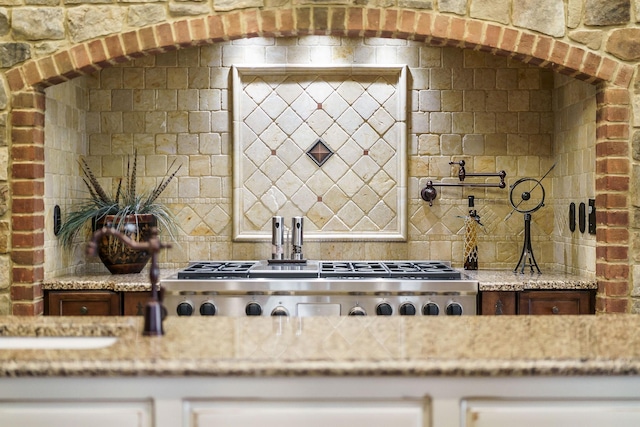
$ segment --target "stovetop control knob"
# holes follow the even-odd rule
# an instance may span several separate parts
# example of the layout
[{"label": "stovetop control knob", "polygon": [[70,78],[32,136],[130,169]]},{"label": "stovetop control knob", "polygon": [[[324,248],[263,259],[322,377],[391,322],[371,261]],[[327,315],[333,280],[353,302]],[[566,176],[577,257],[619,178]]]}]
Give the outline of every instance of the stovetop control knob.
[{"label": "stovetop control knob", "polygon": [[393,311],[391,305],[387,303],[381,303],[377,305],[376,310],[376,314],[378,315],[385,316],[391,316]]},{"label": "stovetop control knob", "polygon": [[199,309],[200,315],[203,316],[212,316],[216,315],[217,309],[216,311],[216,307],[213,303],[209,302],[206,302],[202,303]]},{"label": "stovetop control knob", "polygon": [[400,306],[399,311],[400,315],[405,315],[412,316],[416,314],[416,310],[415,306],[411,303],[406,302],[408,303],[404,303]]},{"label": "stovetop control knob", "polygon": [[463,310],[461,305],[460,304],[456,302],[451,302],[453,303],[448,304],[446,308],[446,314],[449,315],[454,315],[458,316],[462,315]]},{"label": "stovetop control knob", "polygon": [[439,308],[437,304],[432,302],[429,302],[423,306],[423,315],[439,315]]},{"label": "stovetop control knob", "polygon": [[279,307],[274,308],[271,313],[271,316],[288,316],[289,314],[287,310],[283,307],[281,306],[277,306]]},{"label": "stovetop control knob", "polygon": [[181,316],[191,316],[193,312],[193,306],[190,302],[186,301],[179,303],[176,310],[178,315]]},{"label": "stovetop control knob", "polygon": [[352,307],[348,314],[350,316],[366,316],[366,312],[363,308],[359,306]]},{"label": "stovetop control knob", "polygon": [[250,302],[245,308],[245,312],[247,316],[260,316],[262,313],[262,308],[259,304],[255,302]]}]

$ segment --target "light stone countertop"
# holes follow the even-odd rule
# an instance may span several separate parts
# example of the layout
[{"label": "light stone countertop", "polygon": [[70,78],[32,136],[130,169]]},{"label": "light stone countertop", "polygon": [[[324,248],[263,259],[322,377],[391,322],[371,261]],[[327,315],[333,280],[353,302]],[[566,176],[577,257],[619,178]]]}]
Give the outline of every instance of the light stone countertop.
[{"label": "light stone countertop", "polygon": [[0,350],[0,377],[19,376],[153,376],[162,377],[185,376],[481,376],[564,376],[591,375],[640,375],[640,315],[603,315],[599,316],[521,316],[399,317],[233,318],[169,317],[164,323],[165,335],[161,337],[142,336],[143,319],[136,317],[0,317],[0,336],[118,336],[117,342],[110,347],[88,350]]},{"label": "light stone countertop", "polygon": [[[510,270],[479,270],[475,271],[461,270],[462,273],[470,278],[479,280],[479,291],[502,291],[543,290],[567,290],[574,289],[578,290],[597,289],[597,283],[595,279],[571,274],[554,272],[535,274],[527,272],[523,274],[514,272]],[[91,274],[80,276],[66,276],[44,280],[43,285],[43,290],[107,290],[129,292],[150,291],[150,285],[148,269],[138,274],[123,275],[103,274]],[[161,269],[161,279],[177,273],[178,269]]]},{"label": "light stone countertop", "polygon": [[523,273],[515,273],[510,270],[477,270],[475,271],[463,270],[461,271],[470,278],[478,280],[480,291],[512,291],[535,290],[597,290],[597,280],[593,278],[558,272],[544,272],[541,274],[527,272]]}]

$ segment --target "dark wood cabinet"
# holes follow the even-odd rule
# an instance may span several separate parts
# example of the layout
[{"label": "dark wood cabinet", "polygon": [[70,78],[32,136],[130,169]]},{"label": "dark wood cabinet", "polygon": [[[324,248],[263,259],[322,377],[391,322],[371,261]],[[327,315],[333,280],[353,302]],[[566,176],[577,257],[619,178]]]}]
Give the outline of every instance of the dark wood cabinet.
[{"label": "dark wood cabinet", "polygon": [[480,313],[484,315],[513,315],[517,314],[516,297],[516,292],[508,291],[494,291],[489,292],[481,292],[480,297]]},{"label": "dark wood cabinet", "polygon": [[480,315],[513,315],[517,314],[546,315],[562,315],[595,314],[595,290],[532,290],[528,291],[484,291],[480,293]]},{"label": "dark wood cabinet", "polygon": [[142,316],[144,313],[144,307],[151,297],[151,291],[147,292],[123,292],[122,296],[123,300],[123,315],[128,316]]},{"label": "dark wood cabinet", "polygon": [[518,298],[518,314],[551,315],[578,314],[593,314],[595,311],[594,303],[591,291],[524,291],[519,293]]},{"label": "dark wood cabinet", "polygon": [[121,297],[120,293],[106,290],[96,290],[94,291],[46,291],[44,297],[44,306],[45,315],[62,316],[114,316],[121,315]]}]

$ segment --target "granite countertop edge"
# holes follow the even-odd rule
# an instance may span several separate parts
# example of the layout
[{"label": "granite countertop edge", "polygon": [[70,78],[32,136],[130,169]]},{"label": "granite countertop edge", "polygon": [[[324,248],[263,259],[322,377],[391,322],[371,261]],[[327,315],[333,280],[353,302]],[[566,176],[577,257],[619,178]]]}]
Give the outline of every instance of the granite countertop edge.
[{"label": "granite countertop edge", "polygon": [[18,359],[13,363],[1,363],[0,368],[0,377],[237,377],[355,377],[364,376],[395,377],[539,377],[560,376],[564,377],[579,376],[632,376],[640,375],[640,359],[626,360],[601,360],[593,361],[571,360],[520,360],[516,361],[484,359],[464,361],[455,360],[411,361],[388,360],[382,361],[356,361],[306,360],[298,361],[276,360],[272,361],[238,360],[231,360],[211,362],[192,361],[188,364],[184,361],[136,363],[74,360],[63,362],[22,362]]},{"label": "granite countertop edge", "polygon": [[0,316],[0,336],[115,336],[119,339],[109,347],[84,350],[0,350],[0,377],[135,377],[242,376],[246,377],[345,376],[477,377],[496,376],[640,376],[640,316],[629,315],[568,316],[463,316],[456,318],[378,318],[323,318],[167,318],[164,323],[165,336],[143,337],[143,319],[139,317],[34,317]]}]

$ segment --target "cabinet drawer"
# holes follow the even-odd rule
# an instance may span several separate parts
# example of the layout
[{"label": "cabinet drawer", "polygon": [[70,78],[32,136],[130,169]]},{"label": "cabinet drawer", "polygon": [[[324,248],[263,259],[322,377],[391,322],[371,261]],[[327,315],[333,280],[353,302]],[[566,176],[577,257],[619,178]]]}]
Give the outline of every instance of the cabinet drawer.
[{"label": "cabinet drawer", "polygon": [[570,400],[550,401],[512,401],[506,400],[484,401],[470,401],[463,402],[463,406],[466,410],[464,427],[509,427],[513,426],[526,427],[564,427],[569,426],[592,427],[614,426],[619,427],[634,427],[640,425],[640,408],[637,401],[610,401],[594,400],[574,401]]},{"label": "cabinet drawer", "polygon": [[549,315],[592,314],[593,312],[592,291],[524,291],[519,294],[519,314]]},{"label": "cabinet drawer", "polygon": [[32,401],[28,402],[14,401],[8,402],[0,402],[0,425],[10,427],[16,426],[25,427],[41,427],[45,426],[52,427],[56,426],[77,427],[89,425],[93,427],[152,427],[152,410],[151,403],[146,401],[120,402],[96,401]]},{"label": "cabinet drawer", "polygon": [[121,315],[120,302],[120,294],[110,291],[50,291],[45,294],[45,314],[63,316],[102,316]]},{"label": "cabinet drawer", "polygon": [[334,402],[328,401],[293,401],[288,402],[205,402],[191,401],[186,404],[187,413],[185,419],[190,420],[189,427],[227,427],[250,426],[273,427],[327,427],[349,427],[356,426],[379,427],[397,426],[408,427],[425,427],[425,418],[429,420],[429,414],[425,414],[425,406],[423,401],[389,401],[367,402],[343,400]]}]

